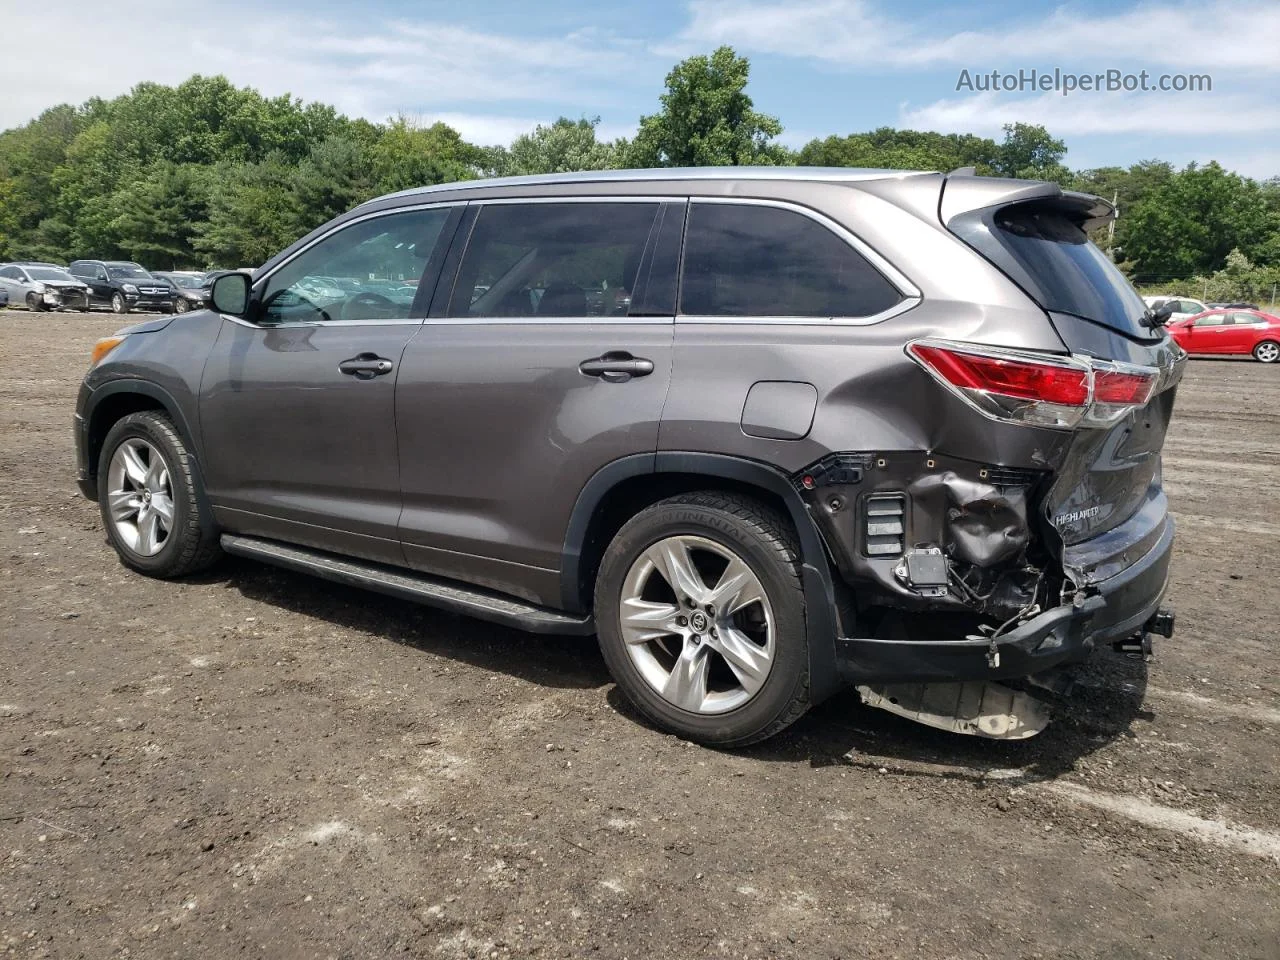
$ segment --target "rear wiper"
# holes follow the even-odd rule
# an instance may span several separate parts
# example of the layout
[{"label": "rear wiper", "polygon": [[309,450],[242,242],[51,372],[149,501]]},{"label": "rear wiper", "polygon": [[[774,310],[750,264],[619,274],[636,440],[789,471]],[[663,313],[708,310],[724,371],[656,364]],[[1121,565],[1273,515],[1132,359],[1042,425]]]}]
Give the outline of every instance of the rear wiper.
[{"label": "rear wiper", "polygon": [[1164,326],[1174,311],[1171,303],[1167,303],[1153,310],[1147,309],[1141,321],[1142,325],[1154,331]]}]

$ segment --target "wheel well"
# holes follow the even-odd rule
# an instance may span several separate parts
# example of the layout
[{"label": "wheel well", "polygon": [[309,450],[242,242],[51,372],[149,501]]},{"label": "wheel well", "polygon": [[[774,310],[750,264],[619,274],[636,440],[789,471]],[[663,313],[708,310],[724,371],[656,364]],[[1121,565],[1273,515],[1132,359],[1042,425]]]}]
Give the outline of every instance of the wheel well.
[{"label": "wheel well", "polygon": [[166,410],[163,404],[155,398],[141,393],[119,392],[103,398],[95,407],[91,416],[87,436],[88,471],[91,477],[96,478],[102,445],[107,434],[118,421],[129,414],[146,410]]},{"label": "wheel well", "polygon": [[647,507],[671,496],[698,491],[730,492],[750,497],[775,509],[788,523],[792,523],[790,512],[780,496],[759,486],[726,478],[693,473],[649,473],[624,479],[609,490],[596,507],[589,522],[581,549],[578,589],[582,609],[589,610],[592,606],[595,580],[604,552],[622,526],[633,516]]}]

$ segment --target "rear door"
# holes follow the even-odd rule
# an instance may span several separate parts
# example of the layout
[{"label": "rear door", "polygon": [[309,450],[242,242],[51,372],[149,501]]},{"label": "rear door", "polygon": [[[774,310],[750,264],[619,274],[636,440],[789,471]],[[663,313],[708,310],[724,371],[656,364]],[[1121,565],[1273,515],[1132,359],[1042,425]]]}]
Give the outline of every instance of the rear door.
[{"label": "rear door", "polygon": [[[424,303],[462,209],[453,205],[386,212],[350,222],[314,243],[255,283],[253,322],[226,317],[205,367],[200,405],[207,490],[224,529],[264,536],[392,563],[403,562],[396,531],[400,511],[399,468],[395,423],[395,384],[404,347],[418,330],[426,309],[416,304],[417,283],[422,279]],[[352,292],[332,287],[332,278],[350,281]]]},{"label": "rear door", "polygon": [[560,603],[559,568],[568,519],[579,492],[597,470],[620,457],[654,451],[671,372],[675,273],[684,202],[596,198],[473,202],[450,260],[459,264],[441,280],[430,318],[404,353],[396,400],[404,505],[400,528],[406,559],[415,568],[495,588],[550,606]]}]

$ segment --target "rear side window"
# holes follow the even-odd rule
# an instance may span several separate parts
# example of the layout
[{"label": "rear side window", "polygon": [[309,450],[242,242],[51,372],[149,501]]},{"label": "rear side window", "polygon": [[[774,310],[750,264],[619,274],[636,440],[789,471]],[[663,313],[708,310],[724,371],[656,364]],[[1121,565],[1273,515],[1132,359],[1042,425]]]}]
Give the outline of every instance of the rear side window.
[{"label": "rear side window", "polygon": [[975,233],[968,240],[997,265],[1013,276],[1044,309],[1076,315],[1137,338],[1149,339],[1159,335],[1141,324],[1148,307],[1111,260],[1090,239],[1080,224],[1052,204],[1023,203],[996,211],[992,231]]},{"label": "rear side window", "polygon": [[874,316],[901,301],[903,295],[856,250],[825,226],[798,212],[764,204],[694,203],[686,237],[681,293],[681,313],[690,316],[727,317],[803,317],[822,318]]},{"label": "rear side window", "polygon": [[654,202],[491,203],[481,207],[458,271],[447,316],[538,320],[544,318],[627,317],[631,311],[633,290],[660,203]]}]

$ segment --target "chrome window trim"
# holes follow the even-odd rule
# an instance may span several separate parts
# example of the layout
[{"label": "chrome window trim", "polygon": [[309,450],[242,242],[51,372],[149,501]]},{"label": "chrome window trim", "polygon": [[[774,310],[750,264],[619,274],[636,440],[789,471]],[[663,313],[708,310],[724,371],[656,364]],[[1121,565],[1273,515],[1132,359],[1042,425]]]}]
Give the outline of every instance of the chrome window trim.
[{"label": "chrome window trim", "polygon": [[259,324],[250,322],[241,317],[219,313],[220,317],[240,326],[262,331],[309,327],[336,327],[420,325],[425,321],[421,318],[363,319],[317,321],[298,321],[278,323]]},{"label": "chrome window trim", "polygon": [[[891,307],[874,315],[821,317],[809,316],[708,316],[677,313],[677,322],[748,324],[793,324],[863,326],[876,324],[914,308],[924,301],[923,294],[911,280],[877,251],[847,228],[816,210],[794,202],[772,199],[752,198],[690,196],[689,201],[691,206],[701,203],[772,207],[787,210],[807,217],[830,231],[870,263],[905,298]],[[682,251],[680,280],[683,287],[684,257],[688,250]]]}]

